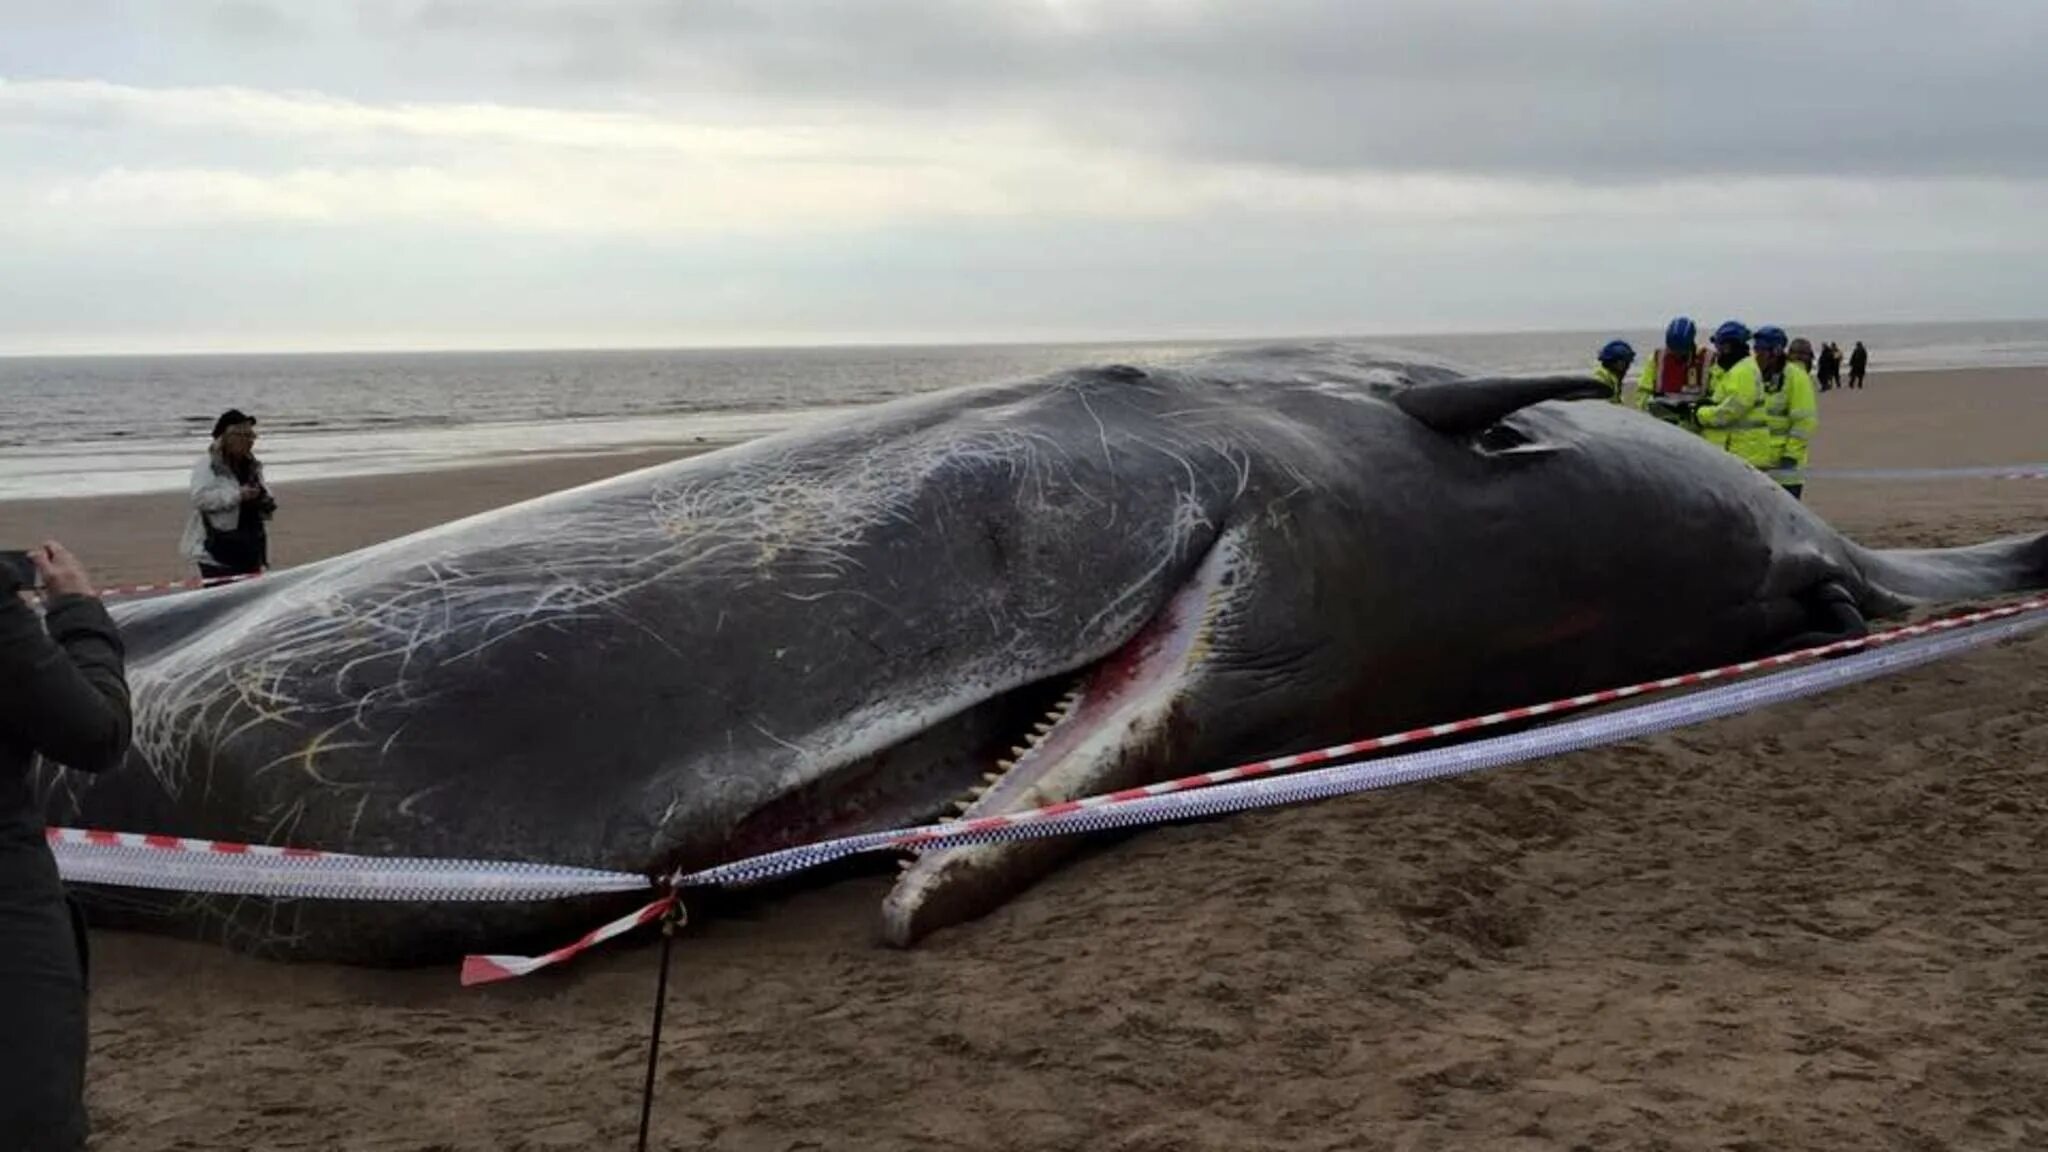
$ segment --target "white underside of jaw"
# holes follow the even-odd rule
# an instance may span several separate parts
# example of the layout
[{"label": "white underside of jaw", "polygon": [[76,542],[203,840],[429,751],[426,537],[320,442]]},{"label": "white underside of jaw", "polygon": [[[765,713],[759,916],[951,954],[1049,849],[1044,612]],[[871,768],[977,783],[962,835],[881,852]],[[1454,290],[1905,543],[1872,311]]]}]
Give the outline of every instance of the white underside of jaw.
[{"label": "white underside of jaw", "polygon": [[1227,538],[1212,549],[1193,578],[1131,642],[1090,670],[984,779],[984,787],[955,804],[960,819],[1016,811],[1083,795],[1070,790],[1089,769],[1120,750],[1137,747],[1166,724],[1172,706],[1206,656],[1212,627],[1225,602],[1225,582],[1237,563],[1234,538]]},{"label": "white underside of jaw", "polygon": [[[1170,765],[1156,762],[1146,749],[1164,744],[1175,706],[1201,670],[1215,626],[1246,578],[1235,533],[1220,539],[1191,580],[1132,642],[1087,672],[1083,680],[985,780],[984,788],[956,803],[960,819],[1014,812],[1149,782]],[[982,879],[1001,872],[1005,858],[1017,856],[1023,844],[989,844],[937,850],[903,862],[904,872],[884,904],[888,934],[907,943],[920,906],[967,876]]]}]

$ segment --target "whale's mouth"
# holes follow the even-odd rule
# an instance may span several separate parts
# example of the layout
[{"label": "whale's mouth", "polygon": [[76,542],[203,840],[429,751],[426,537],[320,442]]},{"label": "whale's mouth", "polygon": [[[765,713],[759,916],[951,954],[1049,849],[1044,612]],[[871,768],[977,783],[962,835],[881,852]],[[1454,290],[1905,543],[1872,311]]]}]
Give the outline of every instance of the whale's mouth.
[{"label": "whale's mouth", "polygon": [[[1191,745],[1202,720],[1190,706],[1190,690],[1200,676],[1236,590],[1245,582],[1237,550],[1227,537],[1212,548],[1193,577],[1132,639],[1103,659],[1073,675],[1071,686],[954,807],[953,820],[1012,813],[1151,783],[1187,768],[1176,761]],[[884,902],[882,934],[889,942],[905,947],[933,930],[981,915],[1026,886],[1077,846],[1068,837],[933,850],[904,861],[902,874]]]},{"label": "whale's mouth", "polygon": [[[1217,722],[1193,702],[1220,640],[1228,651],[1240,598],[1253,579],[1236,534],[1227,532],[1208,549],[1194,572],[1127,641],[1092,663],[1055,671],[1011,689],[897,743],[786,792],[750,812],[719,844],[661,866],[663,872],[881,829],[1012,813],[1143,785],[1204,767],[1187,760]],[[903,871],[883,903],[883,937],[904,946],[936,929],[978,916],[1022,889],[1079,846],[1072,837],[929,850],[902,861]]]}]

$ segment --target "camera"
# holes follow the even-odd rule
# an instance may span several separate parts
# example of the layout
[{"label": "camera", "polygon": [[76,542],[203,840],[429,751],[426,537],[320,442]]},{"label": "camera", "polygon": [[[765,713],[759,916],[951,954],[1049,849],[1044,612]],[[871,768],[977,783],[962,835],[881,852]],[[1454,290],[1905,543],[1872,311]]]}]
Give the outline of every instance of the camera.
[{"label": "camera", "polygon": [[27,550],[0,550],[0,585],[10,585],[23,589],[31,589],[37,586],[40,576]]}]

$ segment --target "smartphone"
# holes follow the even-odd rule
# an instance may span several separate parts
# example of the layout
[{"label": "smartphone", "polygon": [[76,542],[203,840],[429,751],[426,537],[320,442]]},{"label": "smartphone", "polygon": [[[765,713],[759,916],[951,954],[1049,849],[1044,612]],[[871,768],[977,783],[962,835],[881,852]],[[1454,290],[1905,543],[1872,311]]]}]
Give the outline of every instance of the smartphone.
[{"label": "smartphone", "polygon": [[18,587],[25,589],[34,589],[39,583],[39,573],[30,559],[28,552],[23,550],[0,550],[0,572],[6,573]]}]

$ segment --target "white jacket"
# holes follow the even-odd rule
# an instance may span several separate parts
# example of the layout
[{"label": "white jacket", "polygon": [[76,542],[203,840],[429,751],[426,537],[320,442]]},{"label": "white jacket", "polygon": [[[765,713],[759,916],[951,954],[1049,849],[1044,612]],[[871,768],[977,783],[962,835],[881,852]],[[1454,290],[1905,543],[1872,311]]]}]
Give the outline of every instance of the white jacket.
[{"label": "white jacket", "polygon": [[206,534],[202,516],[218,531],[231,531],[238,525],[241,503],[241,485],[214,446],[195,465],[189,479],[189,505],[187,522],[181,541],[181,552],[188,560],[214,563],[213,558],[206,552]]}]

